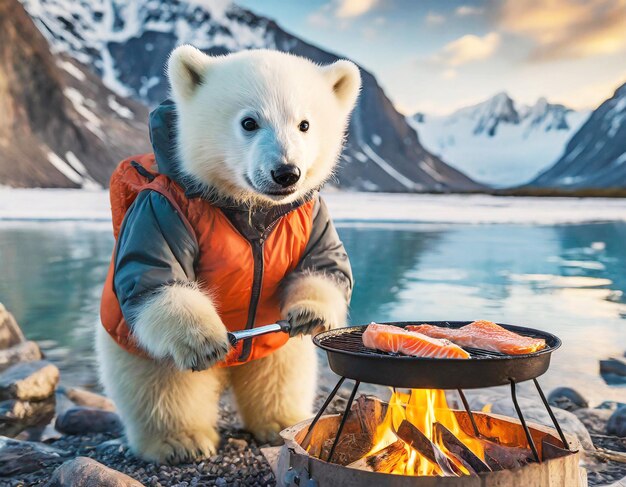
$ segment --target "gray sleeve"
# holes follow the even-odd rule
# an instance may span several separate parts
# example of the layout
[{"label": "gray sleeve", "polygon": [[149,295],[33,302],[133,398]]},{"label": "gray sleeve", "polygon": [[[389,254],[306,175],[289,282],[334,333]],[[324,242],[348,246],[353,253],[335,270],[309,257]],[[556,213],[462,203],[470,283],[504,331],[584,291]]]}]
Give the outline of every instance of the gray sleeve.
[{"label": "gray sleeve", "polygon": [[295,272],[319,272],[333,278],[344,290],[347,302],[350,300],[353,284],[353,276],[348,256],[336,230],[324,201],[319,197],[314,206],[312,231],[302,259],[297,267]]},{"label": "gray sleeve", "polygon": [[123,315],[131,327],[135,308],[142,298],[157,291],[160,287],[177,282],[186,282],[195,280],[194,264],[198,251],[198,246],[194,235],[190,232],[178,213],[164,196],[154,191],[145,191],[140,193],[129,209],[122,224],[116,247],[114,278],[114,287]]}]

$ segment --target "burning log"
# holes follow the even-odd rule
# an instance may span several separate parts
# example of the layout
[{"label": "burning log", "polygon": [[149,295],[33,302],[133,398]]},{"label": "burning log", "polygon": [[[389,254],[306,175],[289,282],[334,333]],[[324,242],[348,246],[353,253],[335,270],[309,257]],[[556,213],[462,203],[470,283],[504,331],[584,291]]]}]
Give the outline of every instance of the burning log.
[{"label": "burning log", "polygon": [[441,469],[443,476],[458,476],[462,474],[459,470],[434,443],[433,443],[416,427],[404,419],[396,432],[397,436],[431,462],[436,465]]},{"label": "burning log", "polygon": [[510,446],[504,446],[488,440],[482,440],[485,454],[485,461],[492,470],[496,470],[513,469],[522,467],[533,461],[532,454],[529,449]]},{"label": "burning log", "polygon": [[346,466],[357,469],[383,473],[391,473],[399,467],[405,465],[408,460],[408,454],[403,441],[399,440],[372,454]]},{"label": "burning log", "polygon": [[470,473],[479,473],[493,471],[490,467],[477,456],[450,431],[443,425],[438,422],[434,424],[434,431],[448,451],[467,468]]}]

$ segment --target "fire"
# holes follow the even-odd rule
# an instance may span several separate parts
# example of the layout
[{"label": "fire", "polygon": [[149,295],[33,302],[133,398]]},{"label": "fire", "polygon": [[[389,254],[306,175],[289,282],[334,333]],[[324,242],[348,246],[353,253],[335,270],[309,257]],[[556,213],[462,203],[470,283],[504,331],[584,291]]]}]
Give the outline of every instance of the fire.
[{"label": "fire", "polygon": [[[383,422],[378,426],[376,431],[374,445],[368,455],[377,452],[398,440],[397,430],[405,419],[423,433],[425,437],[440,449],[451,464],[455,466],[457,471],[466,474],[470,474],[464,466],[446,447],[435,427],[436,422],[443,425],[470,450],[483,461],[485,459],[483,442],[465,433],[461,428],[453,411],[448,407],[444,390],[435,390],[422,389],[412,390],[408,393],[394,391],[389,401],[389,406]],[[390,473],[406,475],[433,476],[441,476],[446,474],[437,463],[431,461],[405,442],[406,461],[395,465]]]}]

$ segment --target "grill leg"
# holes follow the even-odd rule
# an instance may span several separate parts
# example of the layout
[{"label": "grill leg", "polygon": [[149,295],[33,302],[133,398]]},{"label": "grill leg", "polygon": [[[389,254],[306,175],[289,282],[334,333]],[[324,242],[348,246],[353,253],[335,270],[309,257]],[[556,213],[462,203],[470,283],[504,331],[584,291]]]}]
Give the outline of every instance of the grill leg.
[{"label": "grill leg", "polygon": [[357,380],[352,391],[347,404],[336,435],[328,457],[327,462],[330,462],[333,456],[340,437],[352,405],[358,389],[360,385],[360,381]]},{"label": "grill leg", "polygon": [[343,384],[346,378],[342,376],[327,398],[309,426],[306,434],[301,445],[303,449],[307,449],[315,426],[327,408],[330,403],[337,393],[339,389]]},{"label": "grill leg", "polygon": [[539,456],[533,439],[522,412],[517,400],[516,389],[516,385],[515,381],[511,379],[511,393],[513,402],[519,419],[521,423],[523,428],[530,448],[536,461],[540,463]]},{"label": "grill leg", "polygon": [[569,445],[563,432],[543,392],[536,378],[533,381],[536,387],[542,401],[558,433],[560,438],[563,443],[565,449],[569,451],[570,450]]},{"label": "grill leg", "polygon": [[470,419],[470,421],[476,437],[481,437],[481,435],[478,428],[466,397],[462,389],[457,389],[458,392],[464,407]]}]

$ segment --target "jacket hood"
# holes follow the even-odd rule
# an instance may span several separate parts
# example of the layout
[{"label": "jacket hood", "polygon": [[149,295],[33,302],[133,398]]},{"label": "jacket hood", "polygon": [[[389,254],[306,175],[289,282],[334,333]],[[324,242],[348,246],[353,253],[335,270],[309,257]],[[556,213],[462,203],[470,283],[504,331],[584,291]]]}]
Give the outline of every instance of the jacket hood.
[{"label": "jacket hood", "polygon": [[175,149],[176,143],[176,111],[175,104],[172,100],[166,99],[149,114],[149,126],[150,138],[159,173],[164,175],[173,180],[188,192],[191,185],[185,176],[181,173]]}]

